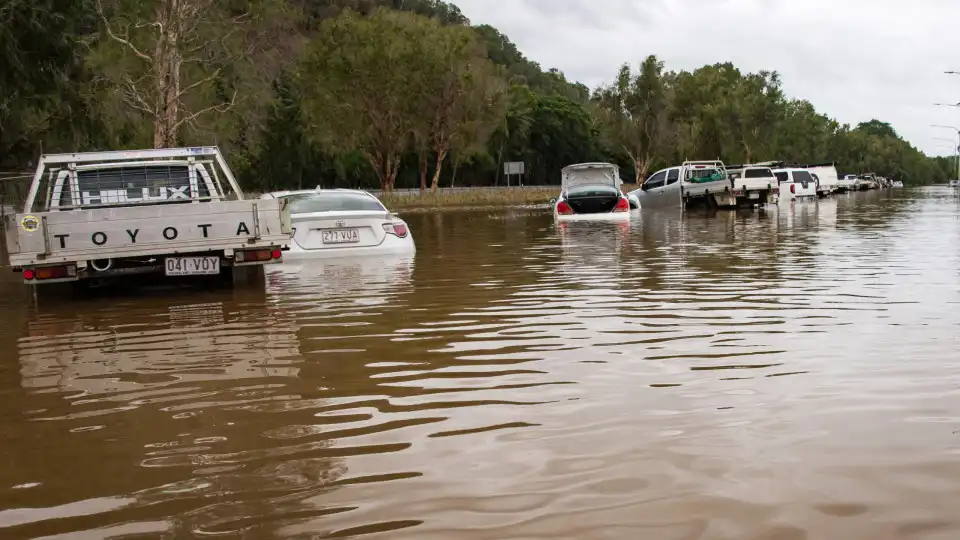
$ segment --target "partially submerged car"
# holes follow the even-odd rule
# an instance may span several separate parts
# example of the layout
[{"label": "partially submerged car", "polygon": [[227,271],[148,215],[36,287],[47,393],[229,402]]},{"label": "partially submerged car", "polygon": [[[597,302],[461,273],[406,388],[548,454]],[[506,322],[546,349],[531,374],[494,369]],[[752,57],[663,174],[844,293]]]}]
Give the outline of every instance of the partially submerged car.
[{"label": "partially submerged car", "polygon": [[629,219],[631,210],[638,210],[621,191],[622,180],[620,179],[618,166],[608,163],[583,163],[568,166],[562,169],[561,193],[554,203],[554,215],[559,220],[594,220]]},{"label": "partially submerged car", "polygon": [[773,172],[779,182],[780,192],[780,202],[789,202],[799,199],[816,198],[818,186],[817,181],[814,177],[808,170],[800,168],[784,168],[780,169],[774,169]]},{"label": "partially submerged car", "polygon": [[290,258],[354,256],[360,255],[411,254],[415,252],[415,243],[406,223],[387,209],[376,197],[366,191],[342,189],[317,189],[313,190],[283,191],[264,194],[262,199],[285,199],[289,204],[292,228],[291,241],[286,256]]},{"label": "partially submerged car", "polygon": [[838,180],[837,192],[841,193],[845,193],[851,191],[858,191],[858,180],[857,175],[853,174],[847,174],[842,178]]}]

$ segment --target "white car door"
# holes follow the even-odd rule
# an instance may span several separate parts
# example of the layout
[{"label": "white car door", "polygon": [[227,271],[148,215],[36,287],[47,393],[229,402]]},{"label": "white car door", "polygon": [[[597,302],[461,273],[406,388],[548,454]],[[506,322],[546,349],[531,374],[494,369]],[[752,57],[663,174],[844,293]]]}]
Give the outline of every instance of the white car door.
[{"label": "white car door", "polygon": [[642,208],[651,207],[660,207],[664,206],[664,188],[666,183],[667,171],[663,170],[656,173],[646,180],[641,186],[637,194]]},{"label": "white car door", "polygon": [[680,181],[681,171],[681,167],[674,167],[667,170],[665,185],[663,189],[664,195],[664,204],[668,207],[682,207],[682,184]]}]

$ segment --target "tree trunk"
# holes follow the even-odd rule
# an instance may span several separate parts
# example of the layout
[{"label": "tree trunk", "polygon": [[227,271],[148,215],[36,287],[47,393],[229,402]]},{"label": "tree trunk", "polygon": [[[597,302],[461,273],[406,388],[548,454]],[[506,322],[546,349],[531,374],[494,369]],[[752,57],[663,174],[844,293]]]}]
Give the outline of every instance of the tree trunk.
[{"label": "tree trunk", "polygon": [[388,181],[389,191],[393,191],[395,186],[395,182],[397,177],[400,163],[399,157],[395,157],[391,160],[392,164],[392,168],[389,173],[388,177]]},{"label": "tree trunk", "polygon": [[501,173],[502,167],[502,162],[504,143],[502,140],[498,150],[497,157],[497,163],[495,177],[495,186],[499,186],[499,178]]},{"label": "tree trunk", "polygon": [[435,171],[433,177],[431,187],[431,192],[435,194],[438,187],[440,177],[442,170],[442,165],[444,160],[447,154],[448,150],[444,149],[437,150],[437,155]]},{"label": "tree trunk", "polygon": [[635,181],[637,185],[643,184],[644,178],[642,177],[640,161],[634,158],[633,160],[635,171]]},{"label": "tree trunk", "polygon": [[388,156],[384,162],[383,171],[383,175],[381,181],[382,186],[381,189],[385,192],[392,192],[392,176],[393,168],[392,157]]},{"label": "tree trunk", "polygon": [[751,163],[752,153],[751,148],[745,141],[743,144],[745,151],[745,155],[746,159],[744,163],[749,164]]},{"label": "tree trunk", "polygon": [[461,162],[459,155],[454,162],[454,166],[451,180],[450,187],[455,187],[455,183]]},{"label": "tree trunk", "polygon": [[179,108],[182,56],[179,46],[180,35],[179,31],[182,21],[182,3],[189,0],[166,0],[159,9],[157,20],[162,26],[162,35],[158,40],[154,57],[154,66],[157,88],[157,100],[154,139],[154,148],[169,148],[177,145],[177,125],[179,118]]},{"label": "tree trunk", "polygon": [[420,180],[420,188],[421,194],[425,192],[427,188],[428,162],[428,157],[426,151],[420,151],[420,166],[419,170]]}]

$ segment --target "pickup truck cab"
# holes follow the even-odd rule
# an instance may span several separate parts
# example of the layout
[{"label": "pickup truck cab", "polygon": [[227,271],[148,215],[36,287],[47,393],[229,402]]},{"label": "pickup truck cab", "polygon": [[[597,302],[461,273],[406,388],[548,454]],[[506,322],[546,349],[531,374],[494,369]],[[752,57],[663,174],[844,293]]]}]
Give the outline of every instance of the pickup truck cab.
[{"label": "pickup truck cab", "polygon": [[780,192],[780,202],[788,202],[798,199],[813,198],[817,197],[817,184],[815,179],[807,169],[799,168],[787,168],[783,169],[774,169],[773,172],[779,182]]},{"label": "pickup truck cab", "polygon": [[130,275],[155,274],[168,277],[195,276],[231,276],[234,269],[282,262],[282,253],[290,241],[291,223],[286,200],[247,200],[217,147],[185,148],[42,155],[21,213],[5,217],[8,263],[14,271],[21,272],[25,283],[33,286],[51,283],[107,279]]}]

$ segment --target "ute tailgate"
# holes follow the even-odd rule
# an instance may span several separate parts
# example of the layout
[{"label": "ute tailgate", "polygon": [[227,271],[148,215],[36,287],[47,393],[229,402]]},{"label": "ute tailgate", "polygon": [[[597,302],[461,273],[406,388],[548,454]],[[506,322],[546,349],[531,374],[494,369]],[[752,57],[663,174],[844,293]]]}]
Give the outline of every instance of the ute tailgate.
[{"label": "ute tailgate", "polygon": [[125,207],[39,213],[31,215],[18,214],[15,219],[17,246],[11,246],[9,257],[11,266],[145,255],[157,255],[203,251],[216,251],[268,245],[286,246],[289,242],[290,224],[289,211],[284,200],[246,200]]}]

